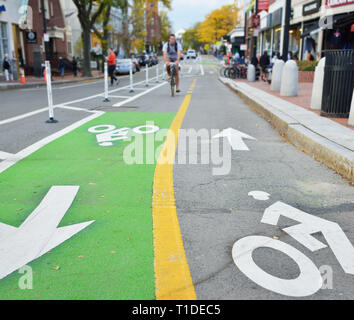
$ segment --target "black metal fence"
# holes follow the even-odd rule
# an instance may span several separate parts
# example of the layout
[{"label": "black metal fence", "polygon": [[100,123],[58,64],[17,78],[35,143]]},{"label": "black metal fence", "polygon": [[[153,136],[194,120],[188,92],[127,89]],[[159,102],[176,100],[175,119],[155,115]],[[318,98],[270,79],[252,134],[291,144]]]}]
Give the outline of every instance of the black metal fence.
[{"label": "black metal fence", "polygon": [[325,53],[326,62],[325,60],[324,79],[322,101],[321,115],[326,117],[347,118],[349,117],[350,108],[354,85],[354,50],[327,50]]}]

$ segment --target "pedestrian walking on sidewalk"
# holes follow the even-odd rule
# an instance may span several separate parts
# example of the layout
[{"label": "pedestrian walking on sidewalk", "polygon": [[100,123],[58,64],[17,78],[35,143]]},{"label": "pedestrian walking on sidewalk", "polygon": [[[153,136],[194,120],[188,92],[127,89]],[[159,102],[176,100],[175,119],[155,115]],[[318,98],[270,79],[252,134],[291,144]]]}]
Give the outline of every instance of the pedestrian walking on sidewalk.
[{"label": "pedestrian walking on sidewalk", "polygon": [[5,76],[6,81],[12,80],[13,79],[12,76],[11,65],[10,63],[8,54],[5,54],[3,62],[3,69]]},{"label": "pedestrian walking on sidewalk", "polygon": [[61,56],[59,59],[59,68],[61,77],[64,77],[65,69],[66,64],[64,59]]},{"label": "pedestrian walking on sidewalk", "polygon": [[266,69],[270,64],[270,59],[266,50],[265,50],[263,54],[260,59],[261,78],[263,81],[267,81],[268,79],[268,72],[267,74]]},{"label": "pedestrian walking on sidewalk", "polygon": [[72,63],[73,73],[76,78],[77,75],[78,65],[77,61],[75,57],[73,57]]},{"label": "pedestrian walking on sidewalk", "polygon": [[117,81],[117,85],[119,83],[117,78],[114,75],[114,74],[116,67],[116,56],[112,48],[109,48],[108,50],[108,54],[109,54],[106,58],[106,60],[108,64],[108,73],[111,79],[111,85],[115,84],[114,83],[114,81]]}]

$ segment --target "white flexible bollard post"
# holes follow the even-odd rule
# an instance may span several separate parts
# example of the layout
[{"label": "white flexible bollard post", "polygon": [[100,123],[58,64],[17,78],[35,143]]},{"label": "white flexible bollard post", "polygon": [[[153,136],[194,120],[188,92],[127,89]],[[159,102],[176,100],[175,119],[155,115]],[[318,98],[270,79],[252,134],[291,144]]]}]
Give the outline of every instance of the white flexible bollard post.
[{"label": "white flexible bollard post", "polygon": [[162,80],[165,81],[166,79],[166,72],[165,74],[166,70],[166,65],[165,63],[163,67]]},{"label": "white flexible bollard post", "polygon": [[312,89],[311,104],[310,109],[315,110],[321,110],[322,102],[322,97],[324,81],[325,56],[321,58],[315,70],[314,80]]},{"label": "white flexible bollard post", "polygon": [[280,93],[281,96],[285,96],[289,97],[298,95],[298,68],[296,62],[293,60],[288,60],[285,64],[282,73],[282,75]]},{"label": "white flexible bollard post", "polygon": [[134,61],[130,60],[130,71],[129,69],[130,77],[130,93],[133,93],[134,92],[133,81],[133,62]]},{"label": "white flexible bollard post", "polygon": [[353,91],[352,100],[351,105],[349,117],[348,121],[348,125],[354,126],[354,89]]},{"label": "white flexible bollard post", "polygon": [[247,78],[248,82],[255,82],[256,76],[256,70],[254,65],[253,64],[249,64],[247,68]]},{"label": "white flexible bollard post", "polygon": [[106,61],[104,64],[104,98],[103,102],[109,102],[108,95],[108,64]]},{"label": "white flexible bollard post", "polygon": [[283,68],[285,64],[283,60],[281,59],[277,59],[279,60],[276,60],[273,66],[272,74],[271,87],[270,86],[271,91],[280,92],[282,78],[282,74]]},{"label": "white flexible bollard post", "polygon": [[149,85],[149,67],[147,62],[146,65],[146,85],[144,86],[148,87]]},{"label": "white flexible bollard post", "polygon": [[57,123],[58,121],[54,119],[54,114],[53,99],[52,90],[51,79],[52,81],[51,72],[51,68],[50,63],[49,61],[45,61],[46,75],[47,90],[48,102],[49,116],[49,120],[45,121],[48,123]]},{"label": "white flexible bollard post", "polygon": [[156,83],[159,83],[159,65],[157,62],[156,69]]}]

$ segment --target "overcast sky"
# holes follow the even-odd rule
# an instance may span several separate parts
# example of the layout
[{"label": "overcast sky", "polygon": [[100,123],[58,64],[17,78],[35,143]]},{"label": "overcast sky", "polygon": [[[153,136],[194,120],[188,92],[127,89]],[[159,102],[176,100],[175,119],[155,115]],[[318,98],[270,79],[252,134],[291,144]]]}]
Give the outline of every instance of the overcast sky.
[{"label": "overcast sky", "polygon": [[169,12],[169,16],[173,24],[174,33],[181,29],[187,29],[197,22],[203,21],[206,14],[210,13],[212,10],[217,9],[224,5],[231,4],[233,3],[233,0],[172,0],[172,10]]}]

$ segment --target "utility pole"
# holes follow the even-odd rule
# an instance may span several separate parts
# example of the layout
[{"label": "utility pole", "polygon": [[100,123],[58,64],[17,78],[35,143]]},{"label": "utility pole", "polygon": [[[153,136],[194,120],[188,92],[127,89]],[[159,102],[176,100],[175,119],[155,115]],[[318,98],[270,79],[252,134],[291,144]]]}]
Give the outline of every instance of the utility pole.
[{"label": "utility pole", "polygon": [[[43,19],[43,38],[46,33],[47,33],[46,16],[46,11],[44,3],[44,0],[41,0],[41,8]],[[44,39],[45,52],[45,56],[47,61],[49,61],[49,42],[47,41],[45,41],[47,39]]]},{"label": "utility pole", "polygon": [[[254,44],[254,48],[253,55],[255,57],[257,57],[257,36],[254,36],[253,40]],[[255,0],[254,9],[255,9],[254,13],[255,11],[255,16],[257,16],[258,12],[258,0]],[[253,33],[255,30],[256,26],[253,27]]]},{"label": "utility pole", "polygon": [[291,0],[286,0],[285,9],[285,16],[284,33],[283,42],[282,55],[282,59],[286,62],[288,58],[289,44],[289,32],[290,26],[291,6]]}]

